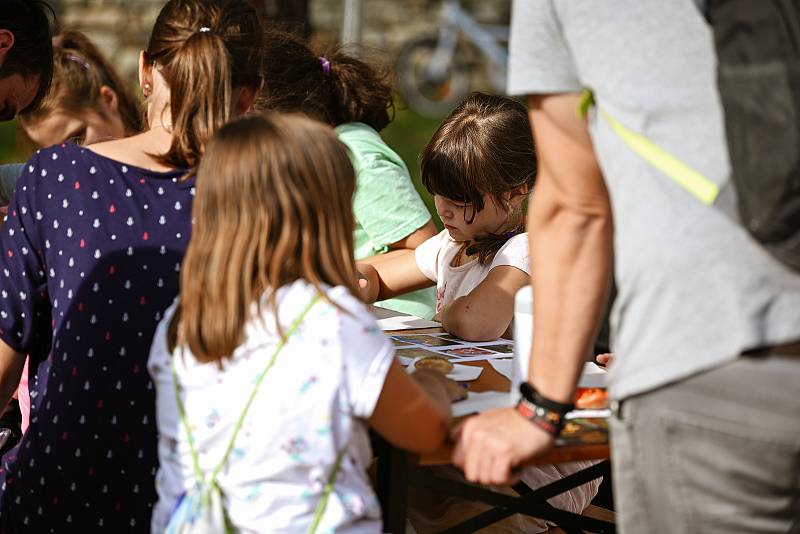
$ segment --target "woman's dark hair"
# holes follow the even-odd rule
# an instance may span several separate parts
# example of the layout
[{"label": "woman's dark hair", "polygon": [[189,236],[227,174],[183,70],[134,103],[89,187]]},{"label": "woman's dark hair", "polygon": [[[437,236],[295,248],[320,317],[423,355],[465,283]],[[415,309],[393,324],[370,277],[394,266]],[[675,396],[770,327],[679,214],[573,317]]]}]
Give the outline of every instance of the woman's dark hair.
[{"label": "woman's dark hair", "polygon": [[35,109],[48,92],[53,73],[53,53],[51,41],[52,33],[50,21],[47,15],[48,10],[54,18],[53,7],[41,0],[4,0],[0,10],[0,29],[9,30],[14,36],[14,44],[7,53],[0,69],[0,80],[16,73],[25,78],[35,77],[38,81],[38,89],[33,101],[22,113]]},{"label": "woman's dark hair", "polygon": [[[502,195],[526,185],[529,192],[535,183],[537,163],[530,123],[525,106],[513,99],[476,92],[468,96],[440,125],[421,155],[421,173],[423,184],[430,193],[464,204],[464,219],[471,224],[476,213],[484,209],[484,195],[489,195],[498,203],[502,202]],[[501,234],[492,234],[478,238],[467,249],[468,254],[478,254],[480,263],[487,263],[510,237],[524,229],[524,217],[521,212],[509,220],[510,226]]]},{"label": "woman's dark hair", "polygon": [[393,109],[392,87],[388,71],[381,71],[350,55],[340,48],[333,48],[321,53],[316,52],[297,36],[272,29],[266,33],[262,68],[263,86],[255,107],[262,110],[271,109],[287,112],[303,112],[312,117],[333,126],[354,122],[362,122],[379,131],[386,127],[391,120],[390,113]]},{"label": "woman's dark hair", "polygon": [[231,107],[234,89],[248,86],[257,91],[261,81],[260,68],[263,44],[263,31],[254,9],[244,0],[170,0],[162,9],[157,18],[145,53],[146,59],[156,65],[170,89],[170,110],[172,121],[172,142],[169,151],[159,157],[163,163],[180,168],[193,168],[197,166],[208,138],[231,118]]},{"label": "woman's dark hair", "polygon": [[36,123],[57,110],[67,111],[77,115],[89,110],[100,110],[101,88],[105,86],[113,90],[117,97],[117,109],[127,135],[138,133],[141,129],[141,114],[138,103],[109,62],[83,33],[76,31],[65,31],[54,36],[54,75],[49,93],[36,110],[22,118],[22,124]]}]

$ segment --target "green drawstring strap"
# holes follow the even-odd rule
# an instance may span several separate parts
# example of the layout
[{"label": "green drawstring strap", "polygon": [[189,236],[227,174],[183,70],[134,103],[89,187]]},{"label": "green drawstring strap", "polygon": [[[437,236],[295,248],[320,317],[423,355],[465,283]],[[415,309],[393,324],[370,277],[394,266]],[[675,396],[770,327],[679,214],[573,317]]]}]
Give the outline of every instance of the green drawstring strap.
[{"label": "green drawstring strap", "polygon": [[[320,297],[316,295],[292,324],[285,336],[281,338],[264,371],[260,374],[240,416],[237,421],[232,435],[222,459],[212,473],[208,482],[199,466],[199,458],[194,446],[194,439],[191,433],[186,415],[185,408],[180,397],[177,372],[173,361],[172,371],[177,403],[181,420],[188,437],[188,441],[194,470],[196,478],[207,488],[216,484],[216,477],[226,462],[242,424],[258,390],[265,377],[274,364],[278,355],[286,344],[289,338],[304,320],[307,314]],[[206,505],[209,493],[205,492],[203,497]]]},{"label": "green drawstring strap", "polygon": [[342,460],[346,450],[346,446],[340,450],[338,454],[319,502],[316,508],[309,534],[313,534],[315,533],[324,514],[330,494],[331,494],[339,471]]},{"label": "green drawstring strap", "polygon": [[[613,130],[633,151],[700,201],[706,205],[713,205],[719,193],[719,186],[699,172],[655,144],[644,136],[630,130],[602,109],[599,109],[600,114],[609,124]],[[577,112],[580,117],[585,118],[588,111],[595,103],[593,93],[587,89],[582,92]]]}]

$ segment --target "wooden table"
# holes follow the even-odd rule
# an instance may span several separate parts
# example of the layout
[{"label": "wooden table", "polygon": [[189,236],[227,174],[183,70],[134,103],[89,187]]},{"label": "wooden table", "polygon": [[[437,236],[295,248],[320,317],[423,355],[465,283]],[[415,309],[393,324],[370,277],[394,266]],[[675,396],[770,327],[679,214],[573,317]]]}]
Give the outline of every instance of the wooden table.
[{"label": "wooden table", "polygon": [[[594,479],[609,474],[610,467],[608,442],[589,445],[557,445],[547,453],[532,460],[528,465],[556,464],[580,460],[603,460],[588,468],[545,486],[533,490],[520,483],[513,487],[521,496],[516,497],[496,492],[481,486],[437,477],[426,467],[451,464],[453,446],[450,442],[432,454],[417,456],[396,448],[379,438],[375,442],[375,452],[378,458],[377,491],[383,508],[384,532],[405,533],[408,487],[422,486],[445,495],[456,495],[467,499],[480,501],[496,507],[448,529],[448,533],[470,533],[517,513],[521,513],[552,521],[568,533],[588,531],[593,532],[615,532],[614,524],[553,508],[546,500]],[[488,361],[463,362],[463,364],[483,367],[480,377],[469,383],[468,390],[476,392],[510,390],[510,381],[494,369]],[[440,333],[442,329],[392,331],[387,334]]]}]

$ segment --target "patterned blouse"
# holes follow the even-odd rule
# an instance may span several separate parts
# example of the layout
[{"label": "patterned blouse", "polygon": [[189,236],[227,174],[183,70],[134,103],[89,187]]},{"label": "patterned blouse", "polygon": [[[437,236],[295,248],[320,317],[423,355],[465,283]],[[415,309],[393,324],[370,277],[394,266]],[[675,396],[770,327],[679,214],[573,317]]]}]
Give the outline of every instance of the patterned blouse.
[{"label": "patterned blouse", "polygon": [[37,152],[23,169],[0,239],[0,339],[17,352],[31,356],[29,379],[32,405],[30,427],[18,447],[3,458],[0,480],[0,530],[14,532],[147,531],[156,494],[153,481],[157,465],[153,386],[145,366],[155,327],[178,292],[180,264],[189,239],[194,178],[182,180],[183,171],[157,173],[111,160],[69,142]]}]

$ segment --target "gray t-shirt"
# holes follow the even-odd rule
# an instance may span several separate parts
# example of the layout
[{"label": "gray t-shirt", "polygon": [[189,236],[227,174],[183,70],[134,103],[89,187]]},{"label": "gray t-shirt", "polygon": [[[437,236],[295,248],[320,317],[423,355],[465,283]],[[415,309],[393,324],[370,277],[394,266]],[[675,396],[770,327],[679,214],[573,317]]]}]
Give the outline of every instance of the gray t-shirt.
[{"label": "gray t-shirt", "polygon": [[[618,354],[610,376],[611,393],[616,399],[638,394],[728,362],[747,349],[800,340],[800,277],[773,259],[742,229],[717,210],[704,205],[637,155],[613,131],[594,109],[589,115],[589,130],[610,194],[614,220],[615,276],[619,291],[612,316],[612,348]],[[716,79],[712,33],[693,0],[674,0],[665,2],[574,0],[517,0],[513,7],[510,49],[509,93],[516,94],[572,93],[591,87],[599,106],[630,129],[644,135],[718,184],[727,182],[730,170]]]}]

